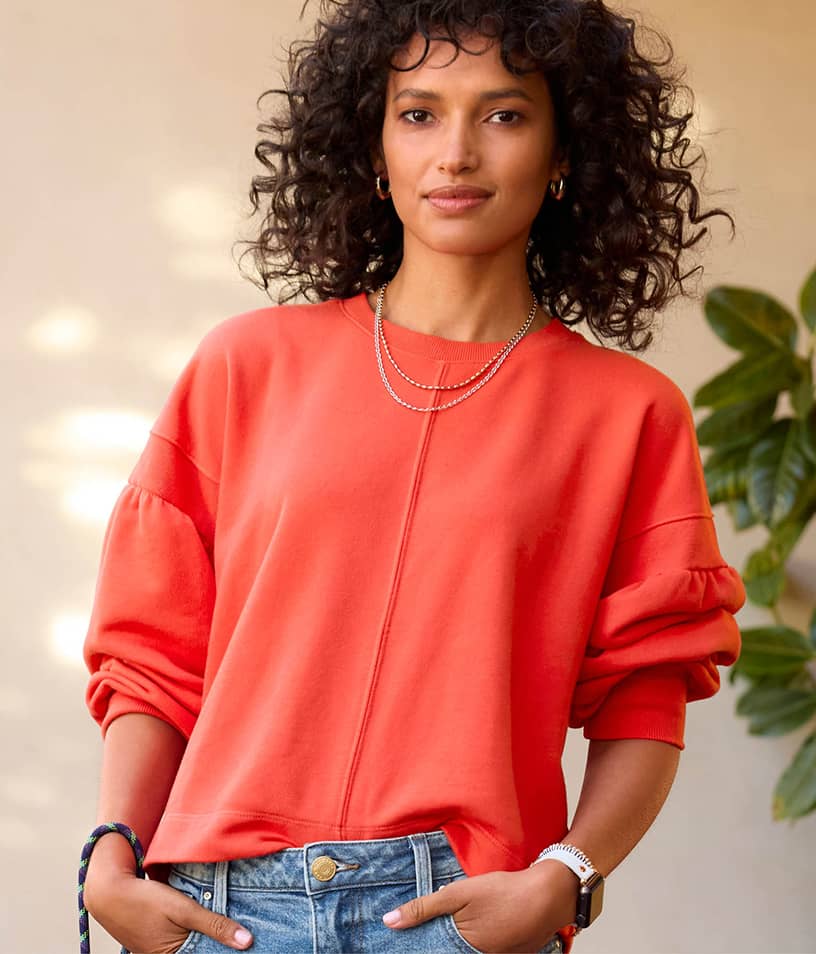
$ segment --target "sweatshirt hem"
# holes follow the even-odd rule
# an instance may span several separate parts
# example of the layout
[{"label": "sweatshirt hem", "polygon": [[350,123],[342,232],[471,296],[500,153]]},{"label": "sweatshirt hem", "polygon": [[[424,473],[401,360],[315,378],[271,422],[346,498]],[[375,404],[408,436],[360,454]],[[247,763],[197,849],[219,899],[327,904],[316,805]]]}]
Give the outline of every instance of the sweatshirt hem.
[{"label": "sweatshirt hem", "polygon": [[[378,825],[343,825],[323,821],[295,818],[277,813],[233,810],[196,813],[166,812],[147,851],[145,862],[147,868],[156,865],[189,862],[211,862],[261,856],[288,847],[298,847],[315,842],[362,840],[401,836],[440,829],[444,831],[460,864],[468,875],[477,873],[464,851],[464,839],[458,832],[463,829],[476,829],[481,837],[494,847],[493,855],[502,855],[508,867],[498,862],[488,870],[517,870],[526,867],[524,859],[500,840],[480,822],[470,819],[465,822],[458,818],[439,819],[435,814],[418,815],[396,822]],[[212,843],[222,846],[221,851],[208,848]],[[230,844],[234,847],[227,849],[228,858],[224,857],[223,847]]]}]

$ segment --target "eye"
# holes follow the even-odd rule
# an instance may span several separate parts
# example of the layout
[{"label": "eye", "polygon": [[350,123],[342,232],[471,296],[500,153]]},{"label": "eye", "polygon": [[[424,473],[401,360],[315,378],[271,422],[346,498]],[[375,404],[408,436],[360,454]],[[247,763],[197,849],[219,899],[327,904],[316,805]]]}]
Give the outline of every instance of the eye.
[{"label": "eye", "polygon": [[502,110],[493,114],[490,118],[492,120],[498,117],[511,117],[511,121],[504,121],[497,123],[501,125],[514,125],[522,119],[521,113],[511,110]]},{"label": "eye", "polygon": [[404,119],[411,124],[419,125],[420,124],[424,124],[421,119],[418,121],[414,119],[408,119],[409,116],[413,117],[418,114],[421,116],[425,116],[429,115],[429,111],[419,108],[415,108],[406,111],[400,114],[400,118]]}]

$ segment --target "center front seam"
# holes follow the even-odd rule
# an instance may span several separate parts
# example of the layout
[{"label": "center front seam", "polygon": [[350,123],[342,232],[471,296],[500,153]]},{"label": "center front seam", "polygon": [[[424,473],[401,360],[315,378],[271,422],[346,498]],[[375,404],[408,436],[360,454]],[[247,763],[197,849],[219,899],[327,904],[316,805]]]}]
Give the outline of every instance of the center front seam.
[{"label": "center front seam", "polygon": [[[385,644],[393,614],[411,526],[417,502],[423,467],[426,459],[430,436],[434,422],[435,412],[422,414],[420,443],[415,461],[408,502],[404,516],[385,613],[370,674],[369,685],[365,698],[347,775],[339,815],[339,830],[344,830],[348,814],[352,787],[362,751],[362,744],[371,710]],[[447,367],[442,363],[436,376],[435,384],[442,383]],[[432,405],[440,403],[440,392],[434,391]],[[416,414],[420,412],[403,409],[407,413]]]}]

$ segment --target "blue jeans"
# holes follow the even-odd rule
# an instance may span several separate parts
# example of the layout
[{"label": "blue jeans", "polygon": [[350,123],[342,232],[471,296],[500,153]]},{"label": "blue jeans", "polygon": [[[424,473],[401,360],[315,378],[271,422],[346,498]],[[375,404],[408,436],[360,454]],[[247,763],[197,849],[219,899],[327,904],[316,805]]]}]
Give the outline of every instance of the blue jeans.
[{"label": "blue jeans", "polygon": [[[451,914],[440,915],[412,928],[391,929],[382,922],[382,914],[415,898],[436,891],[441,886],[467,877],[442,830],[391,838],[316,842],[253,858],[207,863],[180,863],[173,866],[167,883],[216,913],[229,916],[251,931],[254,937],[253,954],[438,954],[449,952],[483,954],[463,937]],[[175,954],[222,954],[229,949],[199,932],[192,932]],[[556,934],[539,953],[562,952],[561,938]]]}]

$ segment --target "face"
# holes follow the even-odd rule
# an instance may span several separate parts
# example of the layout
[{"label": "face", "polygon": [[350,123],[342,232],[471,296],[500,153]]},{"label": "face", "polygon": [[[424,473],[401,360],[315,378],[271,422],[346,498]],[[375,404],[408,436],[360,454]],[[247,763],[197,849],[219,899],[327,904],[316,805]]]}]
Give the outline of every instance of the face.
[{"label": "face", "polygon": [[[388,177],[392,201],[404,228],[405,247],[416,241],[438,252],[478,255],[489,254],[511,244],[524,250],[531,225],[547,195],[549,183],[568,171],[567,163],[558,161],[554,110],[546,77],[538,72],[517,76],[504,69],[497,43],[478,34],[463,38],[464,49],[453,60],[454,46],[444,41],[432,41],[428,56],[419,68],[403,72],[391,70],[387,87],[381,156],[374,158],[374,169]],[[485,194],[478,202],[432,196],[432,191],[451,186],[474,187]],[[400,67],[416,63],[424,49],[424,40],[418,34],[395,61]]]}]

